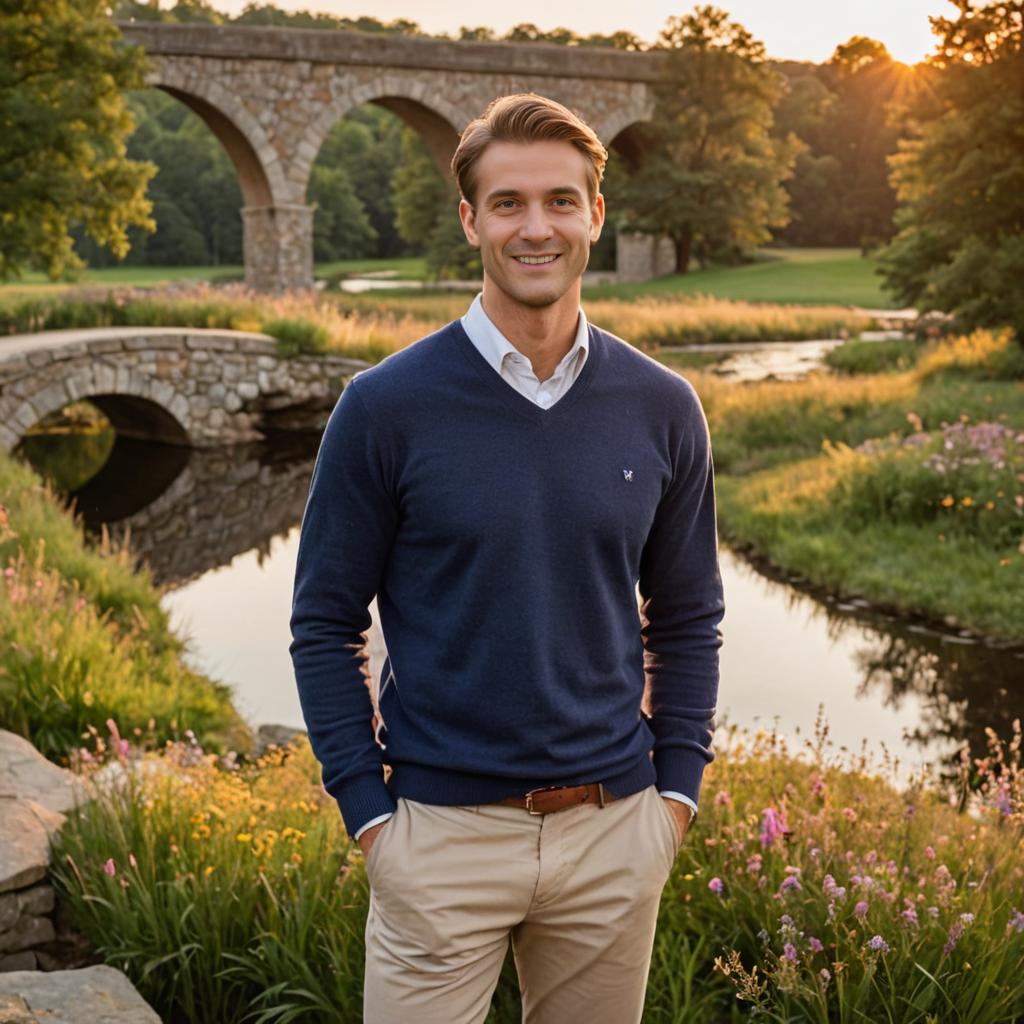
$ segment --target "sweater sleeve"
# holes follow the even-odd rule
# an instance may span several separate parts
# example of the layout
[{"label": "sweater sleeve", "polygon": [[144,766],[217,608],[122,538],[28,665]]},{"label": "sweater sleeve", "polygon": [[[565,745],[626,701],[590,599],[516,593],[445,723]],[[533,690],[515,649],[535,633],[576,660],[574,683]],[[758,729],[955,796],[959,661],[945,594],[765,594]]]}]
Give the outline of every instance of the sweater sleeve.
[{"label": "sweater sleeve", "polygon": [[711,746],[719,683],[720,622],[725,611],[718,556],[712,455],[706,419],[695,392],[687,385],[689,400],[681,425],[671,432],[676,446],[673,477],[659,504],[641,559],[639,584],[645,671],[651,712],[648,723],[655,735],[653,758],[659,789],[680,792],[697,804],[704,768],[715,758]]},{"label": "sweater sleeve", "polygon": [[292,642],[289,646],[301,705],[313,752],[321,764],[324,788],[338,802],[348,835],[353,835],[370,819],[395,810],[396,805],[384,782],[382,753],[373,736],[366,633],[372,622],[368,607],[378,590],[397,524],[397,507],[388,482],[387,466],[354,379],[345,387],[328,420],[315,463],[300,532],[290,623]]}]

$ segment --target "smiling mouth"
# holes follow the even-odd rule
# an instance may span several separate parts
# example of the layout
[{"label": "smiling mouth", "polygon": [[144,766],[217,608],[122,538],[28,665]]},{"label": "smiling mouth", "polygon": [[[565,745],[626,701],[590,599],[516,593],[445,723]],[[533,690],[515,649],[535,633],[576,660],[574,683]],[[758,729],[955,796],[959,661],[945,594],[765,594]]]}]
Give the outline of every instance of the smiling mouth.
[{"label": "smiling mouth", "polygon": [[561,254],[553,254],[555,255],[531,256],[521,255],[513,256],[514,259],[524,265],[542,265],[554,262]]}]

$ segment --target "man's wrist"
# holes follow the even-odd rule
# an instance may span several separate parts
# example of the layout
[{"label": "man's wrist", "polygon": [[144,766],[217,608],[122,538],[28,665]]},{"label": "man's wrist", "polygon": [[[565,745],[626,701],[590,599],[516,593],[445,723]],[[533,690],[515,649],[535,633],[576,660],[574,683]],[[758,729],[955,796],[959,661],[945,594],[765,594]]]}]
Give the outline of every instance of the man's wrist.
[{"label": "man's wrist", "polygon": [[353,840],[358,841],[361,835],[368,830],[376,825],[380,824],[387,820],[391,817],[393,812],[389,812],[375,817],[363,824],[352,836]]},{"label": "man's wrist", "polygon": [[660,796],[682,803],[690,809],[690,823],[697,817],[697,805],[691,798],[679,792],[670,790],[659,790]]}]

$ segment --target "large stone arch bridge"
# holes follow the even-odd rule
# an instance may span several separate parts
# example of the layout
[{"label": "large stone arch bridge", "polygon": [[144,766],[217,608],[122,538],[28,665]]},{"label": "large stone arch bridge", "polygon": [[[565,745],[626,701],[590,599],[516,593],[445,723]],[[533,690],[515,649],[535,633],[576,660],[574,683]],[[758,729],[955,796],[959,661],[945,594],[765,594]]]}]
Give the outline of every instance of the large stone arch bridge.
[{"label": "large stone arch bridge", "polygon": [[[370,101],[393,111],[421,134],[445,174],[462,130],[497,95],[530,90],[558,100],[585,117],[605,144],[634,161],[639,157],[634,126],[650,117],[659,65],[657,55],[544,44],[454,42],[427,38],[326,30],[118,22],[125,39],[144,48],[152,63],[146,82],[178,98],[203,119],[223,145],[238,171],[244,202],[242,210],[246,283],[253,288],[272,291],[312,285],[313,210],[305,201],[311,166],[334,124],[353,108]],[[620,246],[619,267],[632,279],[653,274],[655,248],[649,240],[633,237]]]}]

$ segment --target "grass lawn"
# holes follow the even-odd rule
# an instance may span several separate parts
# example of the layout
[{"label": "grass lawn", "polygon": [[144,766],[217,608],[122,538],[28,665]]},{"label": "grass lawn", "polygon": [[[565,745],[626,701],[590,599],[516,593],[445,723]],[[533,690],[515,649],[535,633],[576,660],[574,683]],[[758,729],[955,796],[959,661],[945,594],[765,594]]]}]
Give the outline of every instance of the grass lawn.
[{"label": "grass lawn", "polygon": [[[29,295],[42,295],[78,286],[147,287],[178,282],[242,280],[245,269],[240,265],[168,267],[162,266],[129,266],[88,269],[77,282],[52,282],[41,272],[27,273],[19,280],[0,285],[0,296],[9,297],[19,294]],[[314,265],[316,278],[337,277],[366,272],[396,271],[399,278],[410,280],[423,280],[426,276],[426,263],[422,257],[411,258],[344,260]]]},{"label": "grass lawn", "polygon": [[[714,267],[646,282],[595,287],[584,290],[584,299],[653,297],[680,298],[699,293],[722,299],[772,303],[857,305],[869,308],[896,308],[897,303],[882,291],[880,278],[875,274],[876,260],[862,258],[856,249],[781,249],[760,251],[758,261],[741,267]],[[180,281],[240,279],[244,270],[240,266],[213,267],[123,267],[88,270],[78,284],[100,286],[149,286]],[[370,272],[393,271],[403,280],[427,280],[426,263],[422,257],[386,259],[345,260],[315,265],[316,277],[334,279],[347,275]],[[42,273],[26,274],[21,280],[0,286],[0,297],[39,295],[75,286],[48,281]],[[388,299],[403,297],[397,292],[389,291]]]},{"label": "grass lawn", "polygon": [[862,257],[857,249],[794,249],[760,250],[758,262],[738,267],[713,267],[706,270],[694,269],[685,275],[674,275],[643,283],[609,285],[587,289],[584,297],[625,299],[650,295],[677,297],[702,293],[719,298],[763,302],[807,304],[846,304],[872,308],[897,308],[899,304],[882,290],[882,281],[876,274],[877,261]]}]

